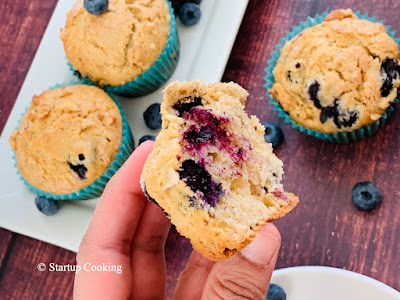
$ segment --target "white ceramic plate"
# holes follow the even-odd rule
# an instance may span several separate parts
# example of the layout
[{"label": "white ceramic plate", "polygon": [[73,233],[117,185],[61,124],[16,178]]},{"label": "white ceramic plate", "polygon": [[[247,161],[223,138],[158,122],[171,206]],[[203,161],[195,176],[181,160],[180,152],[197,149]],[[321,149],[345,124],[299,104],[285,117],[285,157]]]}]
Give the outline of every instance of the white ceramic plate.
[{"label": "white ceramic plate", "polygon": [[[58,32],[65,22],[65,15],[75,1],[70,0],[59,0],[15,104],[0,139],[0,227],[57,245],[76,252],[89,223],[97,200],[77,201],[65,203],[56,215],[47,217],[38,212],[34,204],[34,195],[25,187],[16,174],[11,157],[12,152],[8,144],[8,138],[15,127],[22,114],[31,101],[32,95],[37,94],[57,83],[73,80],[72,74],[68,67]],[[244,13],[247,5],[248,0],[203,0],[201,4],[202,17],[199,23],[192,27],[185,27],[177,20],[181,48],[180,60],[171,80],[180,80],[201,79],[207,82],[218,82],[221,78]],[[145,127],[142,115],[144,110],[151,104],[155,102],[161,102],[162,96],[160,90],[145,97],[129,100],[121,99],[121,103],[125,111],[136,141],[145,134],[157,134]]]},{"label": "white ceramic plate", "polygon": [[318,266],[304,266],[302,267],[295,267],[282,269],[274,271],[271,282],[279,285],[285,290],[288,300],[379,300],[400,300],[400,293],[392,288],[378,281],[363,275],[349,271],[334,268]]}]

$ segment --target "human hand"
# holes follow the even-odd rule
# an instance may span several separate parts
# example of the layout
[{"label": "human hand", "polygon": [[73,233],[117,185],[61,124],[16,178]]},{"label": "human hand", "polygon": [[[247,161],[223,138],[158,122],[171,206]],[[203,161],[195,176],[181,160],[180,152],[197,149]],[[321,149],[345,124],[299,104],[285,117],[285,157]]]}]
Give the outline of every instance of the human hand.
[{"label": "human hand", "polygon": [[[82,268],[75,276],[74,291],[74,299],[164,299],[166,268],[164,252],[164,245],[171,224],[160,208],[146,199],[141,190],[139,179],[145,161],[152,148],[152,142],[145,142],[136,150],[116,174],[112,177],[99,201],[88,229],[81,243],[77,257],[77,264],[81,266],[88,263],[92,266],[102,265],[121,266],[122,272],[86,271]],[[194,250],[185,269],[179,278],[173,299],[264,299],[275,264],[280,246],[280,234],[274,225],[268,223],[250,245],[229,259],[216,262],[210,261]]]}]

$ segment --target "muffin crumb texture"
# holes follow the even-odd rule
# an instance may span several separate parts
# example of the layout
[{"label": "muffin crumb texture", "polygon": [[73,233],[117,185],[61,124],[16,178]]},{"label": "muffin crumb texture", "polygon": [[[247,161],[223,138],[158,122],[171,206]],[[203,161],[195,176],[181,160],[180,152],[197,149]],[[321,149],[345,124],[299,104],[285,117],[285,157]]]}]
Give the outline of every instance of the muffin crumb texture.
[{"label": "muffin crumb texture", "polygon": [[398,60],[399,54],[398,45],[387,33],[384,25],[366,20],[358,19],[351,10],[336,10],[328,15],[322,23],[304,30],[284,45],[274,71],[275,82],[270,91],[272,97],[280,103],[283,108],[295,122],[308,128],[325,133],[335,133],[341,131],[351,131],[378,120],[384,112],[397,96],[397,90],[400,85],[399,74],[400,69]]},{"label": "muffin crumb texture", "polygon": [[34,96],[31,105],[23,117],[17,130],[13,132],[9,140],[11,146],[15,153],[18,169],[22,176],[32,185],[44,191],[56,194],[66,194],[76,191],[89,185],[103,174],[113,161],[121,143],[122,133],[122,119],[118,107],[106,93],[97,87],[82,85],[77,85],[51,90],[47,90],[38,96]]},{"label": "muffin crumb texture", "polygon": [[145,72],[158,58],[167,42],[170,29],[170,15],[166,0],[109,0],[108,10],[101,15],[95,16],[88,13],[83,6],[83,0],[78,0],[71,10],[67,14],[66,28],[61,29],[60,37],[63,42],[66,55],[68,60],[81,76],[86,77],[102,86],[107,85],[115,86],[123,84],[135,79],[139,75]]},{"label": "muffin crumb texture", "polygon": [[156,140],[153,150],[145,164],[142,176],[142,187],[149,199],[158,203],[170,217],[179,232],[190,239],[194,249],[213,260],[228,258],[251,242],[264,224],[282,216],[292,209],[298,202],[298,198],[293,194],[285,192],[281,182],[283,174],[282,162],[273,154],[271,144],[264,142],[264,128],[255,116],[249,118],[243,108],[248,94],[246,90],[234,83],[217,83],[206,85],[201,81],[190,82],[173,82],[164,89],[164,100],[161,106],[162,120],[162,130]]}]

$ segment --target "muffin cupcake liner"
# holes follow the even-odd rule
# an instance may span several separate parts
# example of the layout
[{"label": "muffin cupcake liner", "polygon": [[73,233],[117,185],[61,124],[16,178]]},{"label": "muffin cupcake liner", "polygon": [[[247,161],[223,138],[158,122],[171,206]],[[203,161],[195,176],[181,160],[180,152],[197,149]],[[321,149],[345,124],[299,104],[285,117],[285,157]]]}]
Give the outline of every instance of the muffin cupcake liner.
[{"label": "muffin cupcake liner", "polygon": [[[122,118],[122,134],[121,145],[120,145],[113,161],[102,176],[86,187],[74,192],[67,194],[56,194],[47,192],[37,188],[24,179],[19,171],[15,155],[15,152],[13,153],[14,165],[16,167],[17,173],[26,186],[37,195],[56,200],[83,200],[92,199],[101,196],[106,184],[128,158],[134,149],[134,140],[124,112],[120,104],[114,95],[110,94],[109,95],[118,107]],[[64,84],[58,84],[49,88],[50,90],[82,83],[74,81]],[[16,129],[18,129],[19,125],[29,106],[28,106],[18,122]]]},{"label": "muffin cupcake liner", "polygon": [[[160,88],[170,78],[174,71],[179,60],[180,44],[178,34],[176,28],[175,16],[170,1],[166,0],[169,8],[170,17],[170,33],[166,44],[158,59],[143,73],[130,82],[117,86],[105,86],[101,87],[107,92],[126,97],[137,97],[146,95]],[[94,83],[86,78],[81,78],[78,72],[74,69],[70,63],[68,63],[75,76],[77,76],[80,81],[87,84]],[[95,84],[99,86],[96,82]]]},{"label": "muffin cupcake liner", "polygon": [[[325,11],[322,15],[316,14],[313,18],[308,17],[306,21],[302,22],[297,26],[292,27],[292,29],[286,36],[282,38],[280,43],[276,45],[275,49],[271,54],[271,59],[267,61],[268,66],[265,70],[266,74],[264,78],[265,82],[264,86],[267,90],[266,95],[270,98],[269,102],[273,105],[275,111],[279,112],[279,117],[283,118],[285,123],[289,124],[294,128],[309,135],[320,139],[338,143],[346,143],[360,140],[371,135],[376,132],[379,128],[385,124],[387,119],[394,109],[395,104],[399,101],[397,98],[391,103],[382,115],[380,119],[368,125],[364,125],[360,128],[348,132],[326,133],[321,132],[307,128],[293,121],[290,116],[274,98],[270,95],[269,91],[274,83],[274,78],[273,71],[280,56],[280,51],[286,42],[290,40],[306,28],[312,27],[323,22],[324,18],[329,14]],[[383,23],[383,21],[377,21],[375,17],[371,17],[367,14],[362,14],[358,11],[353,13],[360,19],[364,19],[376,23]],[[391,31],[389,26],[384,25],[388,34],[398,45],[400,40],[395,37],[395,31]]]}]

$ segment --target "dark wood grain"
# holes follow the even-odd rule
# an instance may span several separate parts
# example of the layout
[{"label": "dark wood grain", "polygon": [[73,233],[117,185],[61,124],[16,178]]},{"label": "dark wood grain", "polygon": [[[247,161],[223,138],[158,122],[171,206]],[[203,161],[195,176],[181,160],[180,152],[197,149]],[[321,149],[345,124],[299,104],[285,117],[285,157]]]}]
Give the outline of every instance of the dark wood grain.
[{"label": "dark wood grain", "polygon": [[2,0],[0,3],[0,83],[0,132],[3,129],[26,75],[38,46],[41,40],[55,6],[57,0],[36,1],[16,0]]},{"label": "dark wood grain", "polygon": [[44,263],[48,266],[51,262],[64,265],[68,264],[75,265],[75,253],[53,246],[49,244],[19,235],[15,235],[15,239],[11,246],[11,250],[6,261],[2,267],[2,273],[0,288],[1,299],[7,300],[10,299],[71,299],[73,286],[74,272],[50,272],[48,271],[40,272],[36,269],[39,263]]},{"label": "dark wood grain", "polygon": [[[250,0],[249,4],[224,74],[223,81],[235,81],[249,90],[250,96],[246,107],[249,114],[256,114],[262,122],[268,121],[280,124],[285,134],[285,142],[276,149],[277,155],[284,161],[285,175],[284,182],[286,189],[295,192],[302,201],[290,215],[276,222],[281,232],[283,240],[277,267],[281,268],[300,265],[324,265],[352,270],[372,277],[400,290],[400,179],[400,113],[398,108],[391,116],[386,126],[379,130],[377,134],[360,142],[342,145],[321,141],[301,133],[284,124],[272,110],[265,93],[263,77],[266,64],[275,45],[293,25],[311,15],[333,9],[349,7],[382,19],[396,31],[400,33],[400,21],[398,17],[400,2],[395,0],[358,1],[354,0],[321,1],[315,0]],[[60,264],[74,264],[75,256],[72,252],[0,229],[0,295],[5,299],[71,299],[74,275],[70,272],[64,273],[37,272],[36,267],[39,262],[56,262]],[[57,0],[46,1],[4,0],[0,2],[0,131],[4,126]],[[190,243],[172,228],[166,244],[167,274],[167,298],[171,296],[178,276],[183,269],[191,251]],[[370,213],[360,212],[351,203],[351,188],[356,182],[371,180],[383,191],[384,199],[382,205]]]},{"label": "dark wood grain", "polygon": [[3,264],[7,261],[13,239],[13,233],[4,229],[0,228],[0,242],[1,240],[0,247],[0,281],[3,268]]}]

